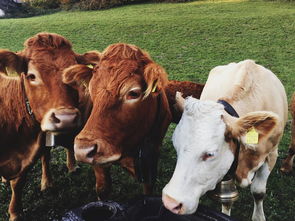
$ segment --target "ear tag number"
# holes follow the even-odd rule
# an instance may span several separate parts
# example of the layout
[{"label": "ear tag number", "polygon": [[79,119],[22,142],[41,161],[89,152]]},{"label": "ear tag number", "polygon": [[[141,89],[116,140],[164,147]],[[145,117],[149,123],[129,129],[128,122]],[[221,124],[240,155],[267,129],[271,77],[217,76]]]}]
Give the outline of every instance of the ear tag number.
[{"label": "ear tag number", "polygon": [[258,144],[258,139],[259,135],[255,129],[254,128],[253,126],[246,134],[246,143],[249,144]]}]

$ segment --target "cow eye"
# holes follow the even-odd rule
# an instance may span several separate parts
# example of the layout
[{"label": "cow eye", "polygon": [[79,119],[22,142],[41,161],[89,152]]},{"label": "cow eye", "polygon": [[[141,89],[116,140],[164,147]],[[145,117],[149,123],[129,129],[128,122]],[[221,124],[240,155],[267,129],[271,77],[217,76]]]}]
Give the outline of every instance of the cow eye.
[{"label": "cow eye", "polygon": [[26,76],[26,80],[27,79],[31,81],[33,81],[37,78],[36,77],[34,74],[30,73],[29,72]]},{"label": "cow eye", "polygon": [[215,157],[216,153],[217,152],[207,152],[202,155],[202,160],[205,161],[214,157]]},{"label": "cow eye", "polygon": [[140,97],[141,95],[141,89],[133,89],[131,90],[127,93],[126,98],[128,100],[136,99]]}]

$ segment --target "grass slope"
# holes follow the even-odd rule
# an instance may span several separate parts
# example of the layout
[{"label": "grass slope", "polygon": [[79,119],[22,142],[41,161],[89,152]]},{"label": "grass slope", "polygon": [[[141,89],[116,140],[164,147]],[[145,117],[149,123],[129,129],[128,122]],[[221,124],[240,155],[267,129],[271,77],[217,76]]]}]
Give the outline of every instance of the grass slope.
[{"label": "grass slope", "polygon": [[[209,71],[215,66],[249,58],[270,69],[279,77],[285,86],[289,98],[294,91],[295,79],[294,75],[295,65],[295,5],[287,3],[246,1],[203,1],[181,4],[147,4],[128,6],[102,11],[80,12],[61,12],[49,15],[22,19],[0,19],[0,48],[6,48],[14,51],[21,50],[23,41],[40,31],[55,32],[65,36],[72,42],[76,51],[81,53],[90,50],[102,50],[111,43],[124,42],[135,44],[149,52],[156,62],[165,67],[169,74],[169,79],[188,80],[205,83]],[[82,164],[80,171],[75,174],[68,174],[64,163],[65,157],[62,149],[54,149],[51,167],[54,176],[55,186],[42,194],[39,190],[40,176],[40,163],[36,165],[30,174],[25,188],[23,203],[27,221],[51,220],[57,218],[67,210],[95,200],[94,181],[93,173],[90,167]],[[270,221],[289,221],[294,220],[295,190],[295,173],[290,176],[283,176],[278,170],[282,158],[285,157],[290,139],[290,127],[288,124],[280,148],[280,156],[276,167],[271,174],[267,188],[267,197],[264,204],[266,217]],[[141,193],[141,186],[115,165],[112,171],[113,177],[113,191],[110,198],[123,201]],[[174,168],[176,157],[171,141],[171,136],[175,126],[172,124],[164,141],[156,190],[156,194],[161,194],[161,190],[172,174]],[[240,220],[250,220],[252,212],[253,204],[249,189],[241,190],[240,199],[234,205],[232,215]],[[0,184],[0,220],[7,220],[7,210],[10,197],[10,190],[4,184]],[[220,208],[217,204],[203,196],[202,202],[215,208]]]}]

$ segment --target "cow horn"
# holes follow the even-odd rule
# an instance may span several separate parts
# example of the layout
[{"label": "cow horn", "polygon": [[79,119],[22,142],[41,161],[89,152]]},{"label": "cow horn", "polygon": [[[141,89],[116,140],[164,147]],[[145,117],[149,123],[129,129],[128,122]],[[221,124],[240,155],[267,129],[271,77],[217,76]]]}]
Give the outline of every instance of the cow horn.
[{"label": "cow horn", "polygon": [[178,111],[183,112],[184,108],[184,104],[185,100],[182,96],[183,95],[182,93],[177,91],[175,97],[176,103],[174,104],[174,108]]}]

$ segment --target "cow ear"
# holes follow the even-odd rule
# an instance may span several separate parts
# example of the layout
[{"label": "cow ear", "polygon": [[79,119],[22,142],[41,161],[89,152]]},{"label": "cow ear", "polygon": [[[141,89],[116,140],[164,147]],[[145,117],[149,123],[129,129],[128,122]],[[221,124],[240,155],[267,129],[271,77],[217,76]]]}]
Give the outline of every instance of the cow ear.
[{"label": "cow ear", "polygon": [[146,97],[151,93],[158,92],[165,88],[165,87],[168,83],[168,79],[166,71],[159,65],[155,63],[151,62],[152,63],[147,64],[144,69],[144,78],[147,85],[147,88],[145,92],[145,97]]},{"label": "cow ear", "polygon": [[92,77],[93,68],[86,65],[78,64],[76,65],[74,65],[68,68],[63,71],[63,80],[62,78],[63,83],[67,84],[76,89],[77,89],[82,86],[86,88],[87,88]]},{"label": "cow ear", "polygon": [[0,49],[0,72],[1,72],[7,75],[15,73],[20,74],[25,71],[25,59],[20,55],[16,53],[12,52],[8,50],[4,50]]},{"label": "cow ear", "polygon": [[251,112],[247,114],[240,118],[232,118],[232,122],[230,124],[231,132],[232,136],[239,139],[242,144],[246,147],[251,149],[256,150],[259,144],[268,138],[273,134],[273,130],[278,126],[279,122],[279,116],[272,112],[260,111],[255,112]]},{"label": "cow ear", "polygon": [[96,51],[91,51],[87,52],[81,55],[77,54],[76,55],[76,59],[79,64],[91,65],[94,66],[98,64],[100,60],[101,56],[100,52]]}]

